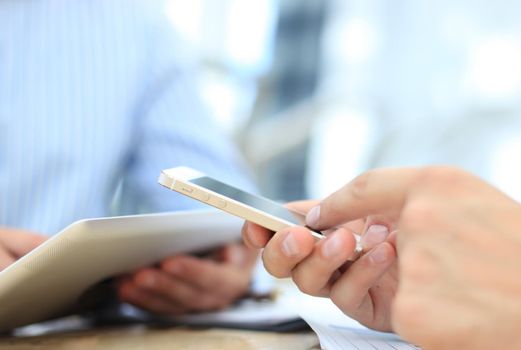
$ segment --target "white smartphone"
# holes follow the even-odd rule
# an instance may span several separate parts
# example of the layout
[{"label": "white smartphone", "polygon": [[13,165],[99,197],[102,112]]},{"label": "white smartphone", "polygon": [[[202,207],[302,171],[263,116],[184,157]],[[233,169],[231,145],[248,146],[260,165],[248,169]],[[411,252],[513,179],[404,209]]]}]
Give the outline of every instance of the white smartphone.
[{"label": "white smartphone", "polygon": [[[160,175],[158,182],[165,187],[189,197],[222,210],[246,220],[253,222],[272,231],[278,231],[288,227],[305,225],[305,214],[289,209],[282,205],[269,199],[246,192],[212,178],[196,170],[186,167],[176,167],[169,169],[163,170]],[[310,229],[312,235],[320,239],[325,237],[320,232],[316,232]]]}]

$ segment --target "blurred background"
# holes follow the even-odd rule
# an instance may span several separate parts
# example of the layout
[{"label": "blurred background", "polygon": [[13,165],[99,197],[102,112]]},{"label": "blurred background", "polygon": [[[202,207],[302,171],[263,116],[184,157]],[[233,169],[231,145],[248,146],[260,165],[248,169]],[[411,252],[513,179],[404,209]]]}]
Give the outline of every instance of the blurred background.
[{"label": "blurred background", "polygon": [[521,2],[510,0],[487,1],[483,0],[437,1],[399,0],[395,1],[371,0],[170,0],[166,10],[172,24],[199,53],[201,60],[199,82],[205,99],[220,122],[239,144],[261,187],[261,192],[274,199],[285,200],[325,196],[364,170],[374,167],[431,164],[452,164],[470,170],[498,186],[516,199],[521,201],[521,136]]}]

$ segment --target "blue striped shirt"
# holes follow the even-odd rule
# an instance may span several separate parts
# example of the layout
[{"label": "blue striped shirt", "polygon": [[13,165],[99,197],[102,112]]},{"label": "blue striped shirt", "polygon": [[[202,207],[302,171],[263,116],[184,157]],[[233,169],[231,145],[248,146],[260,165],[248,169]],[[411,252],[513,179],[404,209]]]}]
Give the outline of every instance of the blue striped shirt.
[{"label": "blue striped shirt", "polygon": [[223,180],[247,187],[248,183],[234,147],[210,117],[199,99],[194,81],[192,61],[165,18],[161,2],[146,0],[1,0],[0,5],[0,225],[22,228],[50,234],[81,218],[111,215],[111,201],[122,178],[121,202],[125,212],[174,210],[193,207],[193,202],[157,185],[157,178],[161,169],[179,165],[191,166]]}]

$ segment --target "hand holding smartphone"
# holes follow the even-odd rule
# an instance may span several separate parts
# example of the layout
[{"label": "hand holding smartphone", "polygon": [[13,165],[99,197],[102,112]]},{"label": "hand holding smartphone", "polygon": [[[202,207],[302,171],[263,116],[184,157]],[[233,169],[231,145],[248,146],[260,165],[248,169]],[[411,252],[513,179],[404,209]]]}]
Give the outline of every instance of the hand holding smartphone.
[{"label": "hand holding smartphone", "polygon": [[[305,226],[305,214],[288,208],[269,199],[249,193],[214,179],[198,171],[187,167],[177,167],[161,171],[158,183],[172,190],[194,199],[222,210],[246,220],[257,224],[275,232],[291,226]],[[357,246],[352,260],[356,260],[362,252],[359,235],[355,234]],[[309,229],[310,233],[317,239],[322,239],[326,237],[321,233]]]},{"label": "hand holding smartphone", "polygon": [[[252,222],[264,227],[272,231],[278,231],[288,227],[305,225],[305,214],[289,209],[282,205],[269,199],[246,192],[212,178],[196,170],[186,167],[178,167],[164,170],[160,174],[158,182],[165,187],[189,197],[227,212],[231,214]],[[318,239],[325,238],[320,232],[316,232],[310,229],[311,234]]]}]

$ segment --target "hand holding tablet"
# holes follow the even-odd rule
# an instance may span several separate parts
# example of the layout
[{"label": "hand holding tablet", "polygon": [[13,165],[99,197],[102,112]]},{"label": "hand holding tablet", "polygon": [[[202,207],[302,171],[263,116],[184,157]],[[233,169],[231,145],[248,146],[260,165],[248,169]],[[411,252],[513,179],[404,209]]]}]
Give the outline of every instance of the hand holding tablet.
[{"label": "hand holding tablet", "polygon": [[140,267],[152,264],[174,254],[190,252],[204,251],[239,239],[242,221],[234,217],[218,211],[189,211],[181,212],[81,220],[71,225],[49,239],[35,249],[12,264],[0,273],[0,330],[5,330],[58,316],[70,309],[90,287],[107,278],[131,272]]}]

